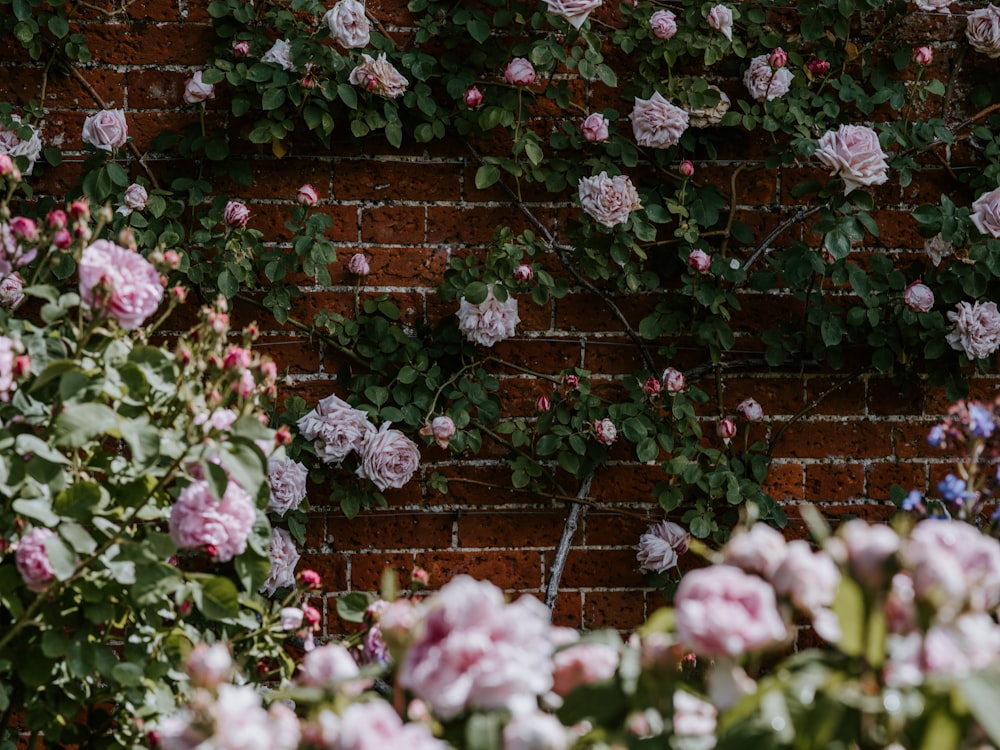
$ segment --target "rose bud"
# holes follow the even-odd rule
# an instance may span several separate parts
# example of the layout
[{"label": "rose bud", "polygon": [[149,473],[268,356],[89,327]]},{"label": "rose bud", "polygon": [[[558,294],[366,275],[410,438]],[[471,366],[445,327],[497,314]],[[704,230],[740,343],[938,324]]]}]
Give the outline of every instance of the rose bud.
[{"label": "rose bud", "polygon": [[513,58],[508,64],[505,70],[505,79],[509,84],[525,86],[530,85],[534,82],[536,75],[535,70],[531,62],[524,58]]},{"label": "rose bud", "polygon": [[56,208],[48,214],[45,221],[47,226],[53,229],[64,229],[67,225],[67,216],[65,212]]},{"label": "rose bud", "polygon": [[738,415],[743,419],[747,421],[754,422],[759,421],[763,419],[763,410],[759,403],[752,398],[748,398],[740,403],[736,409]]},{"label": "rose bud", "polygon": [[311,589],[318,589],[321,584],[321,577],[315,570],[309,569],[305,569],[300,572],[298,577],[301,584],[305,587]]},{"label": "rose bud", "polygon": [[581,126],[581,134],[585,141],[594,143],[606,141],[609,136],[609,123],[602,113],[591,113],[584,121]]},{"label": "rose bud", "polygon": [[240,202],[235,201],[231,201],[226,204],[223,214],[223,219],[228,226],[235,228],[241,228],[246,226],[250,215],[250,211],[246,205]]},{"label": "rose bud", "polygon": [[516,281],[524,283],[530,281],[533,277],[533,271],[531,266],[526,264],[522,264],[516,267],[513,274]]},{"label": "rose bud", "polygon": [[562,383],[565,388],[569,390],[573,390],[577,388],[579,384],[579,378],[575,375],[570,374],[563,376]]},{"label": "rose bud", "polygon": [[70,233],[67,229],[63,228],[64,229],[59,229],[54,233],[52,243],[57,249],[66,250],[72,243],[72,237]]},{"label": "rose bud", "polygon": [[308,206],[313,206],[318,200],[318,194],[315,188],[311,184],[305,183],[298,189],[296,199],[298,203]]},{"label": "rose bud", "polygon": [[15,237],[29,241],[34,241],[37,237],[37,227],[35,223],[32,219],[22,216],[18,216],[11,219],[9,223],[9,230]]},{"label": "rose bud", "polygon": [[726,418],[719,421],[717,428],[717,435],[728,443],[735,434],[737,429],[734,421],[730,419]]},{"label": "rose bud", "polygon": [[483,94],[475,85],[466,90],[464,97],[465,104],[471,109],[476,109],[482,104],[483,98]]},{"label": "rose bud", "polygon": [[912,59],[917,65],[926,66],[932,62],[933,58],[933,51],[931,47],[925,46],[915,48]]},{"label": "rose bud", "polygon": [[931,289],[918,280],[911,283],[904,291],[903,299],[905,304],[911,311],[923,313],[928,312],[933,308],[935,302],[935,298]]},{"label": "rose bud", "polygon": [[777,69],[785,67],[788,61],[788,55],[780,46],[771,52],[768,57],[768,62],[771,67]]},{"label": "rose bud", "polygon": [[689,160],[684,160],[679,164],[678,170],[681,175],[685,177],[689,177],[693,175],[694,171],[694,167],[693,163]]},{"label": "rose bud", "polygon": [[610,445],[617,439],[617,430],[611,419],[606,418],[602,420],[594,420],[593,426],[598,442],[606,445]]},{"label": "rose bud", "polygon": [[689,255],[687,261],[689,266],[694,270],[703,273],[709,270],[711,262],[711,257],[701,249],[693,249]]},{"label": "rose bud", "polygon": [[246,41],[235,41],[232,48],[234,55],[238,57],[246,57],[250,51],[250,44]]},{"label": "rose bud", "polygon": [[656,377],[650,377],[643,383],[643,391],[648,395],[656,395],[661,389],[661,383]]},{"label": "rose bud", "polygon": [[355,253],[350,259],[347,266],[348,271],[359,276],[367,276],[370,272],[370,267],[369,258],[365,255],[361,253]]},{"label": "rose bud", "polygon": [[807,64],[807,70],[813,75],[818,77],[826,75],[829,71],[830,65],[828,61],[820,59],[812,59]]},{"label": "rose bud", "polygon": [[551,409],[550,399],[545,395],[540,395],[536,402],[536,409],[541,412],[547,412]]},{"label": "rose bud", "polygon": [[664,386],[668,392],[675,393],[682,391],[686,386],[686,378],[681,372],[672,367],[665,370],[661,378]]}]

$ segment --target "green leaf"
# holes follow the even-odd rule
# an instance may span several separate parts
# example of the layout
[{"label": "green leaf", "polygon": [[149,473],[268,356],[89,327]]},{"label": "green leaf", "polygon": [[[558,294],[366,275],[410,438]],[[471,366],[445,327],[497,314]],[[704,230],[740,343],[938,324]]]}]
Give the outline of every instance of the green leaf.
[{"label": "green leaf", "polygon": [[978,721],[990,738],[994,745],[1000,745],[1000,712],[998,708],[1000,704],[1000,674],[994,669],[976,672],[965,678],[958,685],[972,714]]},{"label": "green leaf", "polygon": [[490,164],[483,164],[477,171],[475,177],[475,184],[477,189],[485,189],[496,183],[499,179],[500,175],[500,170],[497,166]]},{"label": "green leaf", "polygon": [[223,620],[236,617],[239,613],[238,592],[233,582],[228,579],[217,576],[198,576],[198,580],[202,584],[194,589],[193,594],[197,606],[209,620]]},{"label": "green leaf", "polygon": [[261,108],[265,111],[272,111],[278,109],[285,101],[286,96],[284,88],[275,87],[266,89],[262,97]]},{"label": "green leaf", "polygon": [[336,598],[336,610],[339,617],[346,622],[351,622],[360,623],[364,621],[365,615],[367,608],[371,603],[369,596],[361,592],[352,592]]},{"label": "green leaf", "polygon": [[83,520],[91,517],[96,507],[100,504],[102,497],[101,487],[98,483],[91,481],[83,481],[72,484],[57,495],[53,503],[53,510],[61,516]]},{"label": "green leaf", "polygon": [[69,579],[76,570],[77,556],[59,536],[50,536],[45,539],[46,554],[51,564],[57,579],[61,581]]},{"label": "green leaf", "polygon": [[86,403],[80,404],[68,405],[55,421],[54,427],[55,445],[77,448],[81,447],[96,437],[117,430],[118,424],[118,416],[111,408],[103,404]]}]

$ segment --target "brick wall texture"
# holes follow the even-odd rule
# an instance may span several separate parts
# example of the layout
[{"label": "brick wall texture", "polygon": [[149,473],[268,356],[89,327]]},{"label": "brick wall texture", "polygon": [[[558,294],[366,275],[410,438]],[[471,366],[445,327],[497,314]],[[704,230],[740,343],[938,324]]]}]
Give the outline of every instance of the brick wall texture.
[{"label": "brick wall texture", "polygon": [[[371,292],[392,294],[408,321],[452,315],[455,305],[437,300],[434,291],[452,254],[482,251],[498,224],[524,228],[525,220],[497,187],[479,192],[473,182],[477,165],[460,143],[444,141],[391,148],[380,138],[357,141],[344,127],[326,150],[309,139],[293,140],[290,152],[282,160],[237,138],[234,147],[252,162],[255,183],[236,194],[252,205],[252,226],[264,232],[267,242],[283,242],[283,218],[302,182],[318,188],[321,210],[331,216],[339,254],[330,288],[310,287],[292,312],[305,319],[321,309],[347,310],[354,290],[345,268],[350,255],[361,250],[372,257]],[[311,513],[302,563],[322,573],[326,591],[320,598],[330,633],[340,630],[332,599],[340,592],[377,590],[384,567],[398,569],[404,585],[413,566],[426,567],[436,585],[461,572],[488,578],[510,591],[542,593],[567,512],[567,504],[511,490],[502,449],[488,445],[473,460],[454,460],[438,448],[425,448],[421,478],[435,471],[484,483],[453,483],[449,495],[436,494],[422,480],[388,493],[389,507],[346,520],[337,509],[316,505]],[[889,517],[889,486],[925,487],[947,471],[947,460],[927,447],[923,436],[948,406],[943,393],[919,385],[903,393],[885,377],[867,375],[850,379],[782,433],[766,488],[788,508],[792,534],[803,533],[795,505],[816,503],[830,519],[852,514],[874,519]],[[213,38],[205,0],[136,0],[121,11],[117,0],[110,15],[91,9],[80,14],[94,60],[78,67],[92,92],[71,76],[54,76],[44,93],[44,138],[59,143],[67,159],[61,167],[42,170],[34,185],[39,193],[62,194],[74,183],[83,157],[78,133],[85,117],[99,108],[94,93],[109,107],[123,107],[138,151],[150,153],[152,138],[164,128],[179,129],[198,115],[182,103],[184,80],[206,60]],[[659,604],[659,595],[643,589],[634,554],[639,534],[662,515],[650,494],[660,469],[635,465],[623,450],[598,472],[590,494],[601,506],[588,511],[576,536],[555,613],[559,623],[576,626],[630,628]],[[598,299],[576,287],[571,295],[540,308],[525,303],[517,337],[498,346],[503,358],[546,373],[575,365],[592,371],[596,381],[611,381],[642,365],[618,323]],[[755,369],[730,373],[723,399],[730,410],[745,397],[757,398],[767,415],[760,431],[770,436],[852,370],[850,361],[842,372]],[[270,324],[260,343],[289,375],[283,395],[299,395],[312,403],[334,391],[335,354],[291,328]],[[923,200],[935,200],[949,180],[946,166],[924,171],[905,189],[893,181],[877,190],[880,252],[920,254],[922,243],[908,210]],[[761,165],[740,175],[738,218],[762,234],[797,208],[788,190],[810,169],[767,170]],[[0,98],[17,106],[38,97],[41,68],[12,43],[0,47]],[[787,299],[748,292],[737,327],[740,338],[735,355],[759,356],[758,332],[777,317],[795,314]],[[763,157],[766,145],[738,132],[714,162],[698,162],[698,177],[728,190],[735,160]],[[542,390],[530,378],[501,370],[503,392],[526,412]],[[579,209],[541,193],[532,205],[536,215],[556,228]],[[391,31],[407,27],[403,0],[370,0],[367,7]],[[959,38],[963,22],[939,16],[932,22],[945,28],[903,28],[917,43],[924,36]],[[237,131],[244,124],[232,120],[224,92],[207,106],[211,126]],[[635,296],[621,302],[634,325],[656,302],[655,296]],[[947,78],[951,46],[938,45],[934,72]],[[682,347],[680,368],[704,364],[703,352]],[[972,380],[973,396],[992,397],[994,380],[985,377]],[[778,246],[798,236],[819,241],[799,226],[774,240]],[[154,153],[148,160],[154,173],[163,166]],[[606,97],[608,92],[588,89],[583,97]],[[258,313],[246,309],[237,316],[249,320]]]}]

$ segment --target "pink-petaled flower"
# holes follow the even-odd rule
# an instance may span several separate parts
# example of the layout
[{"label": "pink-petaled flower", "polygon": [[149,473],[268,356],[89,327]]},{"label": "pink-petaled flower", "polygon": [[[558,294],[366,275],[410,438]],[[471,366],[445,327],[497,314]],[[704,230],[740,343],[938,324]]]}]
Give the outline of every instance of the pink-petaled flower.
[{"label": "pink-petaled flower", "polygon": [[603,114],[595,112],[590,114],[583,122],[581,126],[581,135],[585,141],[593,143],[605,142],[609,137],[609,122]]},{"label": "pink-petaled flower", "polygon": [[360,462],[356,472],[359,477],[371,480],[380,491],[392,488],[399,489],[407,483],[419,467],[420,457],[418,446],[399,430],[390,429],[391,422],[384,422],[378,431],[369,432],[362,442],[359,450]]},{"label": "pink-petaled flower", "polygon": [[571,744],[571,732],[554,715],[535,710],[515,715],[504,727],[502,732],[503,750],[566,750]]},{"label": "pink-petaled flower", "polygon": [[203,71],[196,71],[192,76],[185,81],[185,88],[183,96],[183,101],[188,104],[194,104],[215,98],[215,85],[203,82],[202,77]]},{"label": "pink-petaled flower", "polygon": [[308,471],[304,465],[290,458],[271,458],[268,462],[268,476],[270,495],[266,510],[282,515],[297,508],[305,498],[307,493],[306,486]]},{"label": "pink-petaled flower", "polygon": [[532,267],[527,264],[519,264],[514,270],[513,275],[515,280],[520,283],[526,283],[531,281],[534,275]]},{"label": "pink-petaled flower", "polygon": [[581,205],[585,212],[602,225],[610,227],[627,222],[631,212],[642,208],[638,194],[630,179],[624,175],[610,177],[603,170],[599,175],[581,178],[578,184],[578,192]]},{"label": "pink-petaled flower", "polygon": [[830,538],[825,542],[825,547],[833,559],[850,570],[851,574],[856,580],[872,589],[880,589],[887,580],[891,570],[889,564],[891,559],[899,550],[901,546],[900,536],[890,526],[882,524],[869,524],[861,519],[853,519],[839,526],[836,536]]},{"label": "pink-petaled flower", "polygon": [[309,605],[305,605],[303,608],[303,618],[307,625],[312,628],[318,628],[321,617],[319,610]]},{"label": "pink-petaled flower", "polygon": [[317,407],[298,420],[297,425],[303,438],[315,441],[317,457],[326,463],[339,463],[353,451],[359,450],[362,442],[368,433],[376,430],[369,421],[366,413],[352,407],[334,394],[320,401]]},{"label": "pink-petaled flower", "polygon": [[311,206],[315,204],[319,198],[317,190],[312,184],[306,183],[299,187],[296,196],[296,201],[301,204],[307,206]]},{"label": "pink-petaled flower", "polygon": [[783,561],[787,552],[787,542],[781,533],[764,523],[755,523],[750,529],[734,534],[722,550],[722,558],[724,563],[770,580]]},{"label": "pink-petaled flower", "polygon": [[666,390],[671,393],[677,393],[683,390],[686,386],[686,379],[683,373],[673,367],[669,367],[662,373],[661,380]]},{"label": "pink-petaled flower", "polygon": [[912,58],[913,62],[918,65],[925,66],[930,65],[933,60],[933,48],[926,46],[920,46],[915,49]]},{"label": "pink-petaled flower", "polygon": [[649,20],[651,30],[654,36],[660,39],[665,40],[672,38],[677,32],[676,16],[672,12],[665,10],[658,10],[652,14]]},{"label": "pink-petaled flower", "polygon": [[227,562],[245,550],[247,540],[256,516],[254,503],[249,494],[233,481],[229,482],[221,500],[216,500],[213,496],[207,481],[199,480],[188,485],[181,493],[171,510],[169,521],[170,537],[180,549],[197,549],[214,546],[215,556],[221,562]]},{"label": "pink-petaled flower", "polygon": [[270,561],[270,569],[267,577],[259,592],[270,597],[280,588],[294,588],[296,583],[294,570],[300,559],[300,555],[289,532],[276,527],[272,532],[269,551]]},{"label": "pink-petaled flower", "polygon": [[618,649],[606,643],[593,642],[589,643],[584,642],[571,645],[556,652],[553,657],[553,692],[563,697],[579,686],[608,679],[615,675],[619,662]]},{"label": "pink-petaled flower", "polygon": [[820,138],[815,157],[831,170],[831,175],[838,176],[845,182],[844,195],[859,187],[885,184],[887,180],[888,164],[876,132],[867,126],[842,125],[835,131],[829,131]]},{"label": "pink-petaled flower", "polygon": [[46,226],[53,229],[62,229],[66,228],[68,219],[66,212],[60,209],[54,209],[47,214],[45,221]]},{"label": "pink-petaled flower", "polygon": [[205,642],[199,642],[191,651],[185,661],[185,669],[195,687],[214,689],[229,678],[233,665],[231,654],[227,646],[220,642],[210,645]]},{"label": "pink-petaled flower", "polygon": [[760,404],[752,398],[747,398],[736,407],[736,414],[746,421],[754,422],[763,420],[764,415],[763,410]]},{"label": "pink-petaled flower", "polygon": [[16,216],[11,218],[8,227],[10,232],[15,239],[24,240],[30,242],[38,238],[38,232],[36,223],[32,219],[21,216]]},{"label": "pink-petaled flower", "polygon": [[491,347],[497,343],[513,336],[519,322],[518,305],[516,298],[509,294],[503,303],[495,295],[493,285],[489,285],[486,298],[478,304],[472,304],[463,297],[460,302],[460,307],[456,314],[459,320],[459,329],[468,340],[486,347]]},{"label": "pink-petaled flower", "polygon": [[519,57],[511,59],[506,68],[504,74],[505,80],[512,85],[528,86],[532,84],[536,77],[536,72],[531,62],[524,58]]},{"label": "pink-petaled flower", "polygon": [[229,227],[236,228],[241,228],[247,225],[250,215],[250,210],[244,203],[236,201],[229,201],[225,206],[223,213],[223,220]]},{"label": "pink-petaled flower", "polygon": [[249,55],[250,49],[249,41],[241,40],[233,43],[232,49],[235,56],[238,57],[245,57]]},{"label": "pink-petaled flower", "polygon": [[[39,131],[21,120],[20,116],[11,114],[14,129],[9,129],[0,124],[0,155],[7,156],[7,164],[0,173],[20,180],[20,172],[13,161],[13,157],[25,157],[29,164],[24,174],[30,175],[42,151],[42,143]],[[26,138],[17,133],[26,128],[29,134]]]},{"label": "pink-petaled flower", "polygon": [[788,637],[787,629],[778,610],[774,589],[762,579],[727,565],[715,565],[690,571],[682,578],[675,595],[675,623],[680,641],[699,655],[713,657],[735,656],[779,644]]},{"label": "pink-petaled flower", "polygon": [[425,588],[429,585],[430,579],[430,573],[422,567],[417,566],[412,569],[410,576],[411,580],[411,587],[415,590],[420,590]]},{"label": "pink-petaled flower", "polygon": [[357,664],[346,648],[339,644],[332,643],[319,647],[304,656],[297,679],[298,684],[313,687],[329,687],[338,686],[348,694],[356,695],[363,691],[366,681],[358,679],[359,671]]},{"label": "pink-petaled flower", "polygon": [[830,610],[841,581],[841,573],[828,553],[821,551],[813,551],[809,543],[803,540],[794,540],[788,543],[783,561],[775,571],[771,581],[776,593],[788,597],[796,608],[812,619],[814,628],[821,637],[829,641],[839,640],[839,626]]},{"label": "pink-petaled flower", "polygon": [[562,384],[565,389],[570,390],[574,390],[578,388],[579,384],[579,377],[574,374],[568,374],[563,376],[562,380]]},{"label": "pink-petaled flower", "polygon": [[367,46],[370,42],[370,34],[371,24],[366,15],[365,8],[363,4],[357,0],[340,0],[324,15],[322,20],[326,23],[330,31],[331,37],[335,42],[348,49],[359,49]]},{"label": "pink-petaled flower", "polygon": [[688,266],[699,273],[705,273],[709,271],[711,264],[711,256],[699,248],[695,248],[689,254],[687,260]]},{"label": "pink-petaled flower", "polygon": [[583,24],[591,12],[601,6],[603,0],[545,0],[550,14],[563,17],[575,28],[579,29]]},{"label": "pink-petaled flower", "polygon": [[605,445],[611,445],[617,438],[617,429],[612,420],[608,418],[600,420],[595,419],[593,423],[594,431],[598,441]]},{"label": "pink-petaled flower", "polygon": [[160,277],[155,268],[138,253],[121,247],[106,240],[97,240],[84,249],[78,267],[81,300],[85,305],[114,319],[126,330],[134,330],[140,326],[155,312],[163,297],[163,288]]},{"label": "pink-petaled flower", "polygon": [[103,110],[86,118],[82,130],[82,140],[100,150],[112,151],[125,145],[128,137],[128,130],[124,112],[121,108],[120,109]]},{"label": "pink-petaled flower", "polygon": [[950,14],[949,5],[955,0],[913,0],[914,4],[920,9],[927,12],[933,12],[946,14]]},{"label": "pink-petaled flower", "polygon": [[676,144],[689,125],[689,115],[685,110],[670,103],[657,91],[648,99],[634,98],[634,106],[630,118],[635,139],[638,145],[654,148],[667,148]]},{"label": "pink-petaled flower", "polygon": [[52,244],[58,249],[68,249],[72,243],[72,236],[68,230],[64,229],[58,229],[53,235]]},{"label": "pink-petaled flower", "polygon": [[11,157],[5,153],[0,153],[0,176],[6,177],[11,176],[16,180],[20,179],[20,173]]},{"label": "pink-petaled flower", "polygon": [[655,377],[651,376],[643,382],[643,392],[650,396],[658,394],[662,387],[660,380]]},{"label": "pink-petaled flower", "polygon": [[768,62],[772,68],[778,69],[786,66],[788,61],[788,53],[782,48],[777,46],[768,56]]},{"label": "pink-petaled flower", "polygon": [[693,163],[689,160],[683,160],[678,167],[678,171],[682,176],[687,177],[691,177],[694,173],[694,167]]},{"label": "pink-petaled flower", "polygon": [[148,199],[148,193],[145,187],[137,183],[132,183],[124,192],[122,205],[118,208],[116,212],[126,216],[130,215],[134,211],[141,211],[145,209]]},{"label": "pink-petaled flower", "polygon": [[451,747],[441,740],[435,738],[425,723],[404,723],[390,704],[384,701],[355,702],[344,710],[340,717],[335,744],[322,745],[339,750],[370,750],[396,748],[411,750],[447,750]]},{"label": "pink-petaled flower", "polygon": [[456,433],[456,427],[452,419],[447,416],[435,417],[430,426],[431,432],[437,445],[443,449],[447,449],[450,439]]},{"label": "pink-petaled flower", "polygon": [[672,728],[675,735],[682,737],[712,738],[713,742],[717,726],[717,718],[718,712],[715,706],[708,702],[683,689],[674,690],[673,701],[674,712],[672,720]]},{"label": "pink-petaled flower", "polygon": [[55,578],[55,571],[48,557],[45,545],[45,540],[56,535],[48,528],[37,527],[32,529],[23,535],[19,541],[15,555],[15,563],[18,571],[29,590],[38,593],[43,592]]},{"label": "pink-petaled flower", "polygon": [[706,19],[709,26],[724,35],[728,40],[732,41],[733,19],[733,14],[731,9],[724,5],[720,4],[711,8]]},{"label": "pink-petaled flower", "polygon": [[274,42],[271,48],[267,50],[261,58],[261,62],[270,63],[278,65],[283,69],[290,72],[295,72],[296,68],[294,63],[291,58],[292,51],[290,41],[283,39],[279,39]]},{"label": "pink-petaled flower", "polygon": [[761,55],[751,59],[750,64],[744,75],[744,83],[751,97],[759,102],[768,101],[784,96],[790,89],[794,74],[786,67],[775,68],[770,64],[768,55]]},{"label": "pink-petaled flower", "polygon": [[920,281],[916,280],[907,286],[903,295],[904,304],[913,312],[929,312],[933,307],[935,302],[935,298],[932,290]]},{"label": "pink-petaled flower", "polygon": [[398,98],[404,94],[409,82],[386,58],[385,53],[380,53],[376,60],[363,52],[363,62],[352,70],[348,81],[354,85],[361,86],[385,98]]},{"label": "pink-petaled flower", "polygon": [[370,259],[362,253],[356,253],[349,259],[347,268],[349,272],[359,276],[367,276],[370,272]]},{"label": "pink-petaled flower", "polygon": [[991,3],[985,7],[969,12],[966,17],[966,37],[972,47],[976,50],[992,58],[1000,57],[1000,9]]},{"label": "pink-petaled flower", "polygon": [[945,337],[952,349],[964,352],[970,360],[982,359],[991,356],[1000,346],[1000,313],[995,302],[978,303],[962,301],[957,304],[955,310],[947,313],[947,319],[955,325]]},{"label": "pink-petaled flower", "polygon": [[829,72],[830,64],[828,61],[822,59],[814,58],[808,62],[806,67],[811,74],[816,77],[824,76]]},{"label": "pink-petaled flower", "polygon": [[640,536],[638,548],[637,559],[641,568],[649,572],[658,573],[664,572],[678,565],[679,556],[687,551],[690,537],[687,531],[678,524],[668,521],[663,521],[649,527],[645,533]]},{"label": "pink-petaled flower", "polygon": [[476,86],[472,86],[465,91],[464,98],[465,104],[471,109],[476,109],[483,103],[483,94]]},{"label": "pink-petaled flower", "polygon": [[545,395],[538,396],[536,403],[536,409],[540,412],[547,412],[551,409],[551,405],[549,397]]},{"label": "pink-petaled flower", "polygon": [[15,272],[3,276],[0,280],[0,306],[10,309],[19,305],[24,298],[23,291],[23,280],[19,273]]},{"label": "pink-petaled flower", "polygon": [[716,430],[718,436],[727,442],[735,435],[737,430],[735,422],[727,417],[718,422]]},{"label": "pink-petaled flower", "polygon": [[1000,187],[991,191],[982,195],[973,202],[971,210],[970,219],[980,233],[1000,239]]}]

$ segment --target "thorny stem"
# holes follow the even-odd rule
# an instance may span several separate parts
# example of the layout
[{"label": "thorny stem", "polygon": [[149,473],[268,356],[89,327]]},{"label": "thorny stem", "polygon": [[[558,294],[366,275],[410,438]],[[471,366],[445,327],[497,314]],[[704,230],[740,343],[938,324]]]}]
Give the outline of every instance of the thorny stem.
[{"label": "thorny stem", "polygon": [[[559,591],[559,587],[562,575],[580,519],[584,512],[586,507],[582,502],[576,501],[571,503],[560,541],[555,554],[546,588],[545,604],[550,610],[554,610]],[[585,498],[589,493],[595,473],[591,471],[583,480],[577,493],[577,498]]]}]

